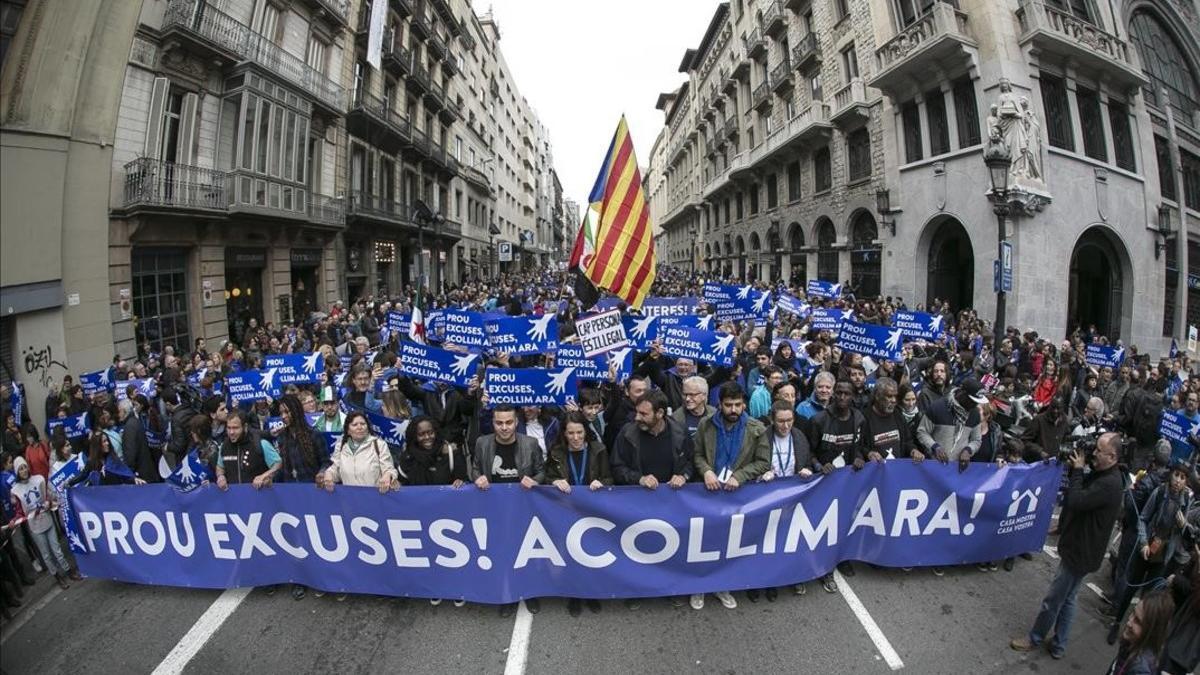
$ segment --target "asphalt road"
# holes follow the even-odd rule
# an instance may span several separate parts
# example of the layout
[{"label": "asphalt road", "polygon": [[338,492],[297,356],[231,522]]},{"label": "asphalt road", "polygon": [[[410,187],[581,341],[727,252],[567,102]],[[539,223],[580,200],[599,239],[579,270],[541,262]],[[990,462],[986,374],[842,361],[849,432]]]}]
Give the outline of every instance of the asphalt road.
[{"label": "asphalt road", "polygon": [[[634,612],[617,602],[606,602],[601,613],[570,617],[564,600],[543,599],[539,614],[501,618],[494,606],[431,606],[425,601],[353,596],[339,603],[330,595],[295,602],[285,588],[270,598],[261,591],[213,591],[155,587],[87,580],[35,602],[4,629],[0,666],[4,673],[88,672],[107,673],[174,672],[209,673],[408,672],[556,673],[775,672],[862,673],[1103,673],[1116,650],[1105,643],[1097,593],[1084,587],[1066,659],[1054,662],[1045,651],[1021,655],[1008,649],[1008,640],[1028,630],[1057,563],[1052,549],[1029,562],[1018,559],[1014,572],[980,572],[973,568],[950,569],[940,579],[927,570],[878,570],[856,564],[857,574],[843,581],[862,606],[857,614],[847,594],[827,594],[814,582],[803,597],[782,590],[778,601],[751,603],[738,592],[738,609],[726,610],[710,595],[703,611],[672,607],[667,600],[647,600]],[[1103,588],[1107,585],[1096,574],[1090,581]]]}]

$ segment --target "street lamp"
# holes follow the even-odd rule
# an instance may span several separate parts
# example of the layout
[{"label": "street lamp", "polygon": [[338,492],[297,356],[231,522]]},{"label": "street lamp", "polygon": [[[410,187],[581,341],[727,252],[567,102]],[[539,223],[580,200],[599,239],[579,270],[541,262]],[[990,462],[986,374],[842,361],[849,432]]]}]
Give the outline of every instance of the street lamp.
[{"label": "street lamp", "polygon": [[896,221],[894,214],[899,213],[899,210],[892,211],[890,200],[890,191],[885,188],[876,191],[876,201],[877,211],[881,218],[883,225],[889,227],[893,237],[896,237]]},{"label": "street lamp", "polygon": [[[983,159],[988,171],[992,188],[990,198],[993,204],[993,210],[997,217],[997,232],[998,240],[997,259],[1001,266],[1000,273],[1003,274],[1003,262],[1006,224],[1005,223],[1009,210],[1007,198],[1009,174],[1012,160],[1009,148],[997,138],[992,138],[983,154]],[[1006,295],[1002,277],[997,285],[996,315],[994,325],[994,342],[993,349],[999,349],[1002,338],[1005,334],[1006,318]]]},{"label": "street lamp", "polygon": [[1161,239],[1155,246],[1155,256],[1156,260],[1160,258],[1162,253],[1166,251],[1172,230],[1170,207],[1165,204],[1160,204],[1157,211],[1158,220],[1157,225],[1157,232]]},{"label": "street lamp", "polygon": [[439,213],[432,211],[422,200],[418,199],[413,202],[413,218],[418,227],[418,276],[420,286],[428,286],[424,268],[424,259],[423,234],[426,224],[434,230],[439,223],[444,222],[444,217]]},{"label": "street lamp", "polygon": [[[489,272],[494,278],[498,277],[498,258],[495,247],[494,238],[502,232],[494,221],[488,226],[489,244]],[[497,269],[492,269],[494,263]]]}]

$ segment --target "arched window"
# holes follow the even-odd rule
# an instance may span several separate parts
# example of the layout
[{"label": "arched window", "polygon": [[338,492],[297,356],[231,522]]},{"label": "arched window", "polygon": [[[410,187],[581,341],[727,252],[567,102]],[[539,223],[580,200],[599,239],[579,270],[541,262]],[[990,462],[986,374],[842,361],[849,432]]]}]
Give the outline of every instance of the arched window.
[{"label": "arched window", "polygon": [[851,248],[851,283],[860,298],[872,298],[880,294],[881,260],[881,248],[876,242],[878,235],[877,225],[869,212],[862,210],[852,225]]},{"label": "arched window", "polygon": [[818,251],[817,278],[824,281],[838,283],[839,266],[838,251],[833,248],[836,241],[836,233],[832,222],[824,218],[818,225],[816,235]]},{"label": "arched window", "polygon": [[1131,19],[1129,31],[1131,39],[1137,48],[1141,59],[1144,73],[1152,81],[1145,91],[1147,101],[1161,108],[1166,102],[1161,100],[1160,89],[1166,88],[1172,106],[1183,122],[1190,125],[1194,124],[1195,114],[1200,107],[1200,92],[1195,75],[1178,42],[1157,17],[1146,11],[1135,11]]},{"label": "arched window", "polygon": [[801,251],[805,246],[805,241],[803,229],[799,223],[793,222],[789,227],[790,235],[789,246],[790,250],[791,282],[803,288],[807,280],[807,255]]}]

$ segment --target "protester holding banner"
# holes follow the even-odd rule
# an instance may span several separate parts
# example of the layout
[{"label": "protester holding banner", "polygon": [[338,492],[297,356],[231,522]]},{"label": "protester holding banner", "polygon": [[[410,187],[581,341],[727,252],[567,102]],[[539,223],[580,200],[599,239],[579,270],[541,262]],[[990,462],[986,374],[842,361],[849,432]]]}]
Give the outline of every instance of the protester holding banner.
[{"label": "protester holding banner", "polygon": [[381,495],[401,487],[396,469],[386,443],[370,432],[369,423],[366,413],[360,410],[353,410],[347,414],[342,438],[335,447],[330,457],[330,463],[318,476],[317,485],[332,493],[337,482],[349,486],[377,487]]},{"label": "protester holding banner", "polygon": [[910,435],[908,425],[897,408],[898,387],[894,381],[889,378],[882,378],[876,382],[872,395],[872,402],[863,412],[863,425],[859,444],[854,454],[853,465],[861,469],[866,461],[878,462],[889,459],[910,458],[916,449],[916,440]]},{"label": "protester holding banner", "polygon": [[423,415],[413,419],[406,429],[405,447],[397,467],[399,478],[404,485],[450,485],[457,488],[469,481],[469,459],[461,445],[449,442],[434,418]]},{"label": "protester holding banner", "polygon": [[801,420],[805,421],[810,420],[825,409],[831,402],[837,377],[829,371],[819,371],[814,378],[812,393],[803,401],[797,405],[796,411]]},{"label": "protester holding banner", "polygon": [[709,385],[706,379],[696,374],[682,381],[682,389],[683,405],[673,410],[671,417],[687,430],[688,436],[694,438],[697,430],[703,421],[716,413],[715,408],[707,404],[709,389]]},{"label": "protester holding banner", "polygon": [[640,485],[651,490],[657,489],[661,483],[674,488],[682,487],[693,475],[693,444],[684,427],[669,417],[666,396],[659,391],[651,390],[640,395],[634,407],[635,419],[620,430],[611,458],[611,467],[614,480],[619,485]]},{"label": "protester holding banner", "polygon": [[282,460],[275,447],[255,430],[249,428],[246,413],[238,409],[228,414],[225,430],[227,439],[222,443],[215,462],[216,486],[225,491],[231,483],[241,484],[250,482],[256,490],[270,486],[274,477],[282,467]]},{"label": "protester holding banner", "polygon": [[95,486],[105,485],[146,484],[143,480],[137,477],[112,450],[109,436],[103,433],[92,433],[88,440],[85,467],[70,481],[69,486],[84,484]]},{"label": "protester holding banner", "polygon": [[149,482],[156,482],[160,479],[156,464],[149,445],[145,425],[148,420],[150,405],[146,397],[139,394],[120,403],[128,410],[121,433],[122,458],[138,477]]},{"label": "protester holding banner", "polygon": [[275,435],[277,449],[283,463],[282,470],[279,474],[281,482],[314,483],[326,460],[326,443],[321,434],[309,425],[307,417],[297,396],[289,394],[282,397],[279,402],[279,410],[283,425]]}]

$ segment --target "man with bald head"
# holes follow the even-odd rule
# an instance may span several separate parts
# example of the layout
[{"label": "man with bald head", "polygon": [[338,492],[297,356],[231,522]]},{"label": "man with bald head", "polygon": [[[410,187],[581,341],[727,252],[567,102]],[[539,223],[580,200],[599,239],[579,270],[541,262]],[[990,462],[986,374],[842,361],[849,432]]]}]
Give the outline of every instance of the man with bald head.
[{"label": "man with bald head", "polygon": [[1117,462],[1121,446],[1121,434],[1107,433],[1099,438],[1096,450],[1091,459],[1092,471],[1085,476],[1083,470],[1086,459],[1079,449],[1072,453],[1067,465],[1069,484],[1063,501],[1058,549],[1060,560],[1057,572],[1043,601],[1034,624],[1028,635],[1013,639],[1009,645],[1016,651],[1032,651],[1045,641],[1051,656],[1060,660],[1065,654],[1071,625],[1076,607],[1076,597],[1085,577],[1100,568],[1114,524],[1121,510],[1124,484]]}]

